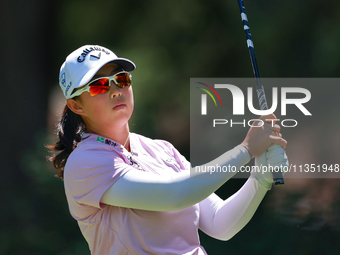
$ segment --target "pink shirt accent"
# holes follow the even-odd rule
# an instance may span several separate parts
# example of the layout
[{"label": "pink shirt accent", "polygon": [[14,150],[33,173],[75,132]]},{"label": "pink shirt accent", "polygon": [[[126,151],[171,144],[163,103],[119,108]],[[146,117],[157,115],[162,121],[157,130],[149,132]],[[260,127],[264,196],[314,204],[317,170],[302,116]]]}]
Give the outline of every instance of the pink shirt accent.
[{"label": "pink shirt accent", "polygon": [[92,134],[85,134],[86,139],[79,143],[68,159],[64,172],[64,178],[65,190],[71,214],[77,221],[93,255],[120,254],[167,254],[206,255],[205,249],[199,244],[198,227],[200,210],[198,203],[183,210],[162,212],[132,209],[101,204],[100,199],[106,190],[128,171],[145,171],[160,175],[183,171],[189,171],[190,164],[170,143],[160,140],[153,140],[130,132],[130,139],[131,153],[121,147],[122,145],[109,139]]}]

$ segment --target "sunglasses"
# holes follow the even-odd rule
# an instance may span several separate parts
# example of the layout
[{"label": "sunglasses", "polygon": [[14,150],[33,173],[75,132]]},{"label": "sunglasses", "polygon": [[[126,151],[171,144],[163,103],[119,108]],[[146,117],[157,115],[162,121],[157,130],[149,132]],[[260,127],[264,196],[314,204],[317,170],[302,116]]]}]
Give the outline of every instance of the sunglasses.
[{"label": "sunglasses", "polygon": [[105,77],[101,77],[92,81],[91,81],[80,89],[74,92],[75,93],[71,96],[73,97],[81,95],[85,91],[89,92],[91,96],[95,96],[101,94],[107,93],[110,89],[111,81],[113,81],[119,88],[123,88],[131,85],[131,82],[132,78],[131,74],[125,71],[121,71],[111,76]]}]

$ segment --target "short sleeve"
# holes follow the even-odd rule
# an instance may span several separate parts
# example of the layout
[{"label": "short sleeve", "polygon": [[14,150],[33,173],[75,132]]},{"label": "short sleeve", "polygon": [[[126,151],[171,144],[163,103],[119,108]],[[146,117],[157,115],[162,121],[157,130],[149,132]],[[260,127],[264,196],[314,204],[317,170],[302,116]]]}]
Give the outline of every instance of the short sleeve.
[{"label": "short sleeve", "polygon": [[[128,171],[136,169],[127,164],[116,154],[108,150],[100,150],[90,149],[77,151],[78,147],[70,156],[65,167],[64,174],[64,182],[67,198],[80,205],[84,205],[101,208],[100,200],[105,191],[119,179],[123,175]],[[71,211],[72,210],[71,203],[69,202]]]}]

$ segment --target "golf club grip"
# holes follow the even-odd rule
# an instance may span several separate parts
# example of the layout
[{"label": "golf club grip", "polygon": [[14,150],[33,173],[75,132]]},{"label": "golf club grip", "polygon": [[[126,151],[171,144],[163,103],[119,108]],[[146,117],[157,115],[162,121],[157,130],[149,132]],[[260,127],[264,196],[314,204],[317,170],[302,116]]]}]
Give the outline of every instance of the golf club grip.
[{"label": "golf club grip", "polygon": [[[254,75],[256,80],[257,86],[257,94],[261,110],[267,110],[268,108],[267,101],[265,95],[264,89],[261,83],[260,78],[258,67],[255,54],[253,42],[251,36],[250,29],[246,14],[245,9],[243,2],[243,0],[238,0],[239,10],[240,8],[241,18],[243,23],[243,27],[245,32],[247,43],[248,48],[252,65]],[[280,186],[284,185],[284,180],[281,172],[279,170],[278,172],[274,172],[272,173],[275,187],[276,186]]]}]

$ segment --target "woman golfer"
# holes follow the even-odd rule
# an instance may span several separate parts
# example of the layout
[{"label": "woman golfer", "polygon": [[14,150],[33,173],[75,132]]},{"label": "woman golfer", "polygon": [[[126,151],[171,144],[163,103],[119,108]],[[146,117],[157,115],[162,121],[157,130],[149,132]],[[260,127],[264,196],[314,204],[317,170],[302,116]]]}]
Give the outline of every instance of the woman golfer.
[{"label": "woman golfer", "polygon": [[[219,198],[214,192],[236,173],[222,173],[216,178],[203,178],[210,173],[195,173],[199,178],[190,178],[190,163],[168,142],[161,140],[155,140],[130,132],[128,122],[132,114],[134,104],[130,72],[135,69],[134,63],[127,59],[119,58],[110,50],[100,46],[86,45],[74,51],[67,57],[60,70],[60,86],[67,100],[64,112],[58,127],[59,139],[54,146],[48,146],[60,153],[52,158],[55,167],[60,170],[59,177],[63,178],[70,212],[77,221],[81,231],[89,245],[92,254],[105,255],[112,254],[207,254],[199,242],[198,229],[217,239],[228,240],[244,227],[252,216],[271,185],[272,180],[264,177],[249,178],[238,192],[225,201]],[[287,143],[279,133],[280,129],[278,125],[265,124],[262,128],[251,128],[243,142],[210,163],[240,167],[248,162],[252,157],[262,155],[271,143],[275,143],[285,147]],[[273,114],[261,118],[275,118]],[[274,156],[284,161],[283,155]]]}]

